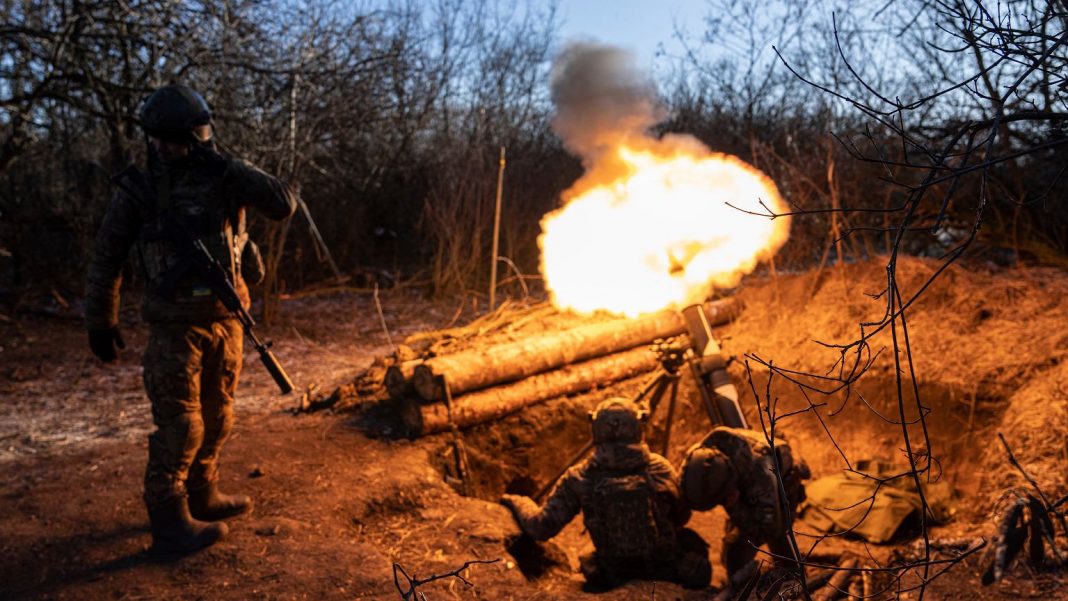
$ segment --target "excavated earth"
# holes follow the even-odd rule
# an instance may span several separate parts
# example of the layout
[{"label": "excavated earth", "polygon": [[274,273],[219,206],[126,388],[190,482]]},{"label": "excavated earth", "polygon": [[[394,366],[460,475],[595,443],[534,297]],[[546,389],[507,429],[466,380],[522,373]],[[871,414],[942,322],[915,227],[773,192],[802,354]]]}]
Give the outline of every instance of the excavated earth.
[{"label": "excavated earth", "polygon": [[[491,424],[461,432],[409,440],[380,384],[387,363],[429,352],[446,353],[601,319],[561,314],[533,300],[511,302],[493,314],[479,315],[477,302],[433,303],[411,290],[393,290],[380,299],[392,340],[408,343],[395,353],[383,332],[370,293],[352,292],[288,300],[268,333],[299,386],[318,385],[312,401],[333,403],[331,409],[295,414],[300,398],[277,396],[254,354],[247,354],[235,434],[224,453],[225,486],[256,498],[254,514],[234,520],[227,541],[182,559],[149,557],[147,524],[139,496],[150,417],[140,384],[139,354],[146,340],[133,308],[123,313],[129,347],[117,365],[103,366],[89,357],[75,307],[39,302],[0,322],[0,598],[383,599],[403,597],[394,581],[394,564],[419,579],[447,573],[472,560],[487,560],[461,572],[469,583],[450,576],[418,587],[430,599],[706,599],[709,591],[687,591],[669,583],[634,582],[608,593],[585,593],[574,567],[590,545],[578,519],[546,546],[525,542],[497,500],[502,492],[531,493],[545,485],[587,439],[586,412],[607,394],[634,395],[648,375],[572,397],[550,400]],[[778,423],[819,478],[858,460],[871,457],[906,466],[899,402],[909,422],[917,416],[913,380],[926,413],[927,442],[918,423],[907,429],[914,446],[930,444],[939,477],[953,484],[959,495],[955,519],[930,531],[932,539],[988,539],[1009,491],[1029,486],[1009,463],[996,434],[1002,433],[1025,469],[1051,497],[1068,494],[1068,299],[1068,273],[1048,267],[1004,269],[972,264],[949,267],[906,312],[915,376],[905,369],[902,397],[898,397],[890,331],[874,332],[859,356],[868,371],[848,390],[831,391],[825,376],[853,367],[860,322],[878,321],[885,309],[886,263],[877,260],[801,274],[748,278],[734,294],[747,306],[737,321],[718,330],[749,419],[757,424],[757,400],[776,399],[779,416],[815,405]],[[988,558],[978,551],[932,581],[926,599],[1068,599],[1066,573],[1019,564],[1000,583],[984,588],[978,580]],[[915,555],[913,538],[879,546],[837,539],[818,542],[801,536],[817,561],[832,561],[845,552],[871,566]],[[667,456],[675,464],[710,425],[685,378]],[[941,265],[929,260],[902,259],[896,274],[906,302]],[[724,515],[720,510],[696,515],[691,526],[710,542],[713,562],[718,564]],[[663,443],[662,411],[648,431],[654,449]],[[803,391],[790,378],[829,392]],[[457,470],[457,450],[467,457],[466,470]],[[717,564],[713,585],[722,585],[724,572]]]}]

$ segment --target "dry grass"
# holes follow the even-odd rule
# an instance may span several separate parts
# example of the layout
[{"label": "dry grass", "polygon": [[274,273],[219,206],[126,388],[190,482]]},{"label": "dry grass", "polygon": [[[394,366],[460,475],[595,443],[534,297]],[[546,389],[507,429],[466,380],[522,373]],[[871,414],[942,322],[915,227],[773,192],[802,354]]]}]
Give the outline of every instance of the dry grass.
[{"label": "dry grass", "polygon": [[[982,496],[987,500],[1022,481],[1009,465],[994,432],[1003,431],[1024,467],[1052,494],[1064,494],[1067,483],[1063,466],[1068,458],[1068,369],[1062,364],[1068,348],[1068,273],[1050,268],[991,269],[972,265],[954,265],[941,274],[906,313],[916,374],[924,404],[931,407],[932,447],[951,474],[956,466],[980,467],[986,480]],[[874,261],[748,283],[738,294],[747,302],[747,311],[728,330],[727,352],[760,356],[780,367],[819,374],[836,373],[839,352],[813,342],[847,343],[859,337],[859,322],[880,320],[885,310],[885,295],[872,299],[886,288],[885,261]],[[901,428],[878,419],[855,397],[840,393],[821,400],[830,400],[825,416],[841,406],[838,433],[858,452],[874,454],[901,453]],[[868,392],[866,399],[889,416],[896,406],[891,335],[888,328],[870,338],[872,352],[882,351],[855,389]],[[906,301],[933,275],[941,263],[929,259],[903,258],[896,269],[899,284]],[[776,393],[788,397],[783,409],[803,406],[795,387],[778,387]],[[822,447],[811,454],[832,459],[838,454]],[[827,438],[822,432],[809,432],[810,443]],[[915,405],[906,379],[905,404]],[[964,471],[960,479],[975,478],[975,471]],[[910,435],[920,436],[919,428],[910,428]],[[735,375],[744,378],[744,371],[735,367]],[[814,420],[802,427],[812,431]],[[828,383],[807,379],[828,388]]]}]

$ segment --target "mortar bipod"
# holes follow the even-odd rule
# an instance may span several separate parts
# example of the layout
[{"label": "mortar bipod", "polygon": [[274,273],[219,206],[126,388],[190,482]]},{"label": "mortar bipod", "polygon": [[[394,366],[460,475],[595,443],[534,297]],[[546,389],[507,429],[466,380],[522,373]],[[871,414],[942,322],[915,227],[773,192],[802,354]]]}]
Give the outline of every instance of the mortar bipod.
[{"label": "mortar bipod", "polygon": [[[648,411],[648,418],[652,417],[666,393],[670,390],[664,435],[660,454],[666,456],[675,412],[680,376],[679,371],[682,365],[687,362],[688,349],[673,345],[668,341],[659,339],[654,342],[653,350],[657,353],[660,366],[652,377],[632,400],[640,409]],[[584,459],[595,446],[592,438],[573,455],[560,471],[555,474],[532,498],[539,502],[548,494],[559,479],[572,467]]]}]

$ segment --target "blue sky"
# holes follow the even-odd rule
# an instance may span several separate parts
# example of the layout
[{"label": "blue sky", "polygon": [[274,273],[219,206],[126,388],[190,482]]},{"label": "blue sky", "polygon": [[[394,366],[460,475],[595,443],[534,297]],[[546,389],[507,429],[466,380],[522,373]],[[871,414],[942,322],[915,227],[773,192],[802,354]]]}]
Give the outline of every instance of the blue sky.
[{"label": "blue sky", "polygon": [[654,57],[660,44],[668,54],[678,55],[682,49],[673,38],[676,23],[692,36],[700,34],[703,30],[703,18],[709,7],[703,0],[559,0],[559,12],[563,25],[560,37],[565,41],[573,39],[592,39],[631,50],[637,54],[640,65],[647,68],[653,65]]}]

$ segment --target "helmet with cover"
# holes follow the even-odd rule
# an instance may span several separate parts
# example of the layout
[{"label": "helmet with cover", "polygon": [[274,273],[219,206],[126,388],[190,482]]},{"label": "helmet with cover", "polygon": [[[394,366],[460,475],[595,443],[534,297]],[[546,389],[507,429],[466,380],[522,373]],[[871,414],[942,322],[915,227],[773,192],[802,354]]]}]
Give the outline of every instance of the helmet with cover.
[{"label": "helmet with cover", "polygon": [[204,97],[188,86],[177,84],[161,87],[151,94],[143,103],[139,113],[139,121],[146,134],[169,142],[188,143],[206,143],[212,138],[212,116],[210,108]]},{"label": "helmet with cover", "polygon": [[736,485],[735,474],[728,457],[718,449],[697,445],[687,454],[682,471],[682,488],[688,507],[697,510],[707,510],[725,501],[730,492]]},{"label": "helmet with cover", "polygon": [[629,400],[621,397],[613,397],[602,402],[590,414],[594,442],[599,444],[604,443],[618,443],[629,444],[641,442],[643,433],[643,423],[647,414],[640,410]]}]

